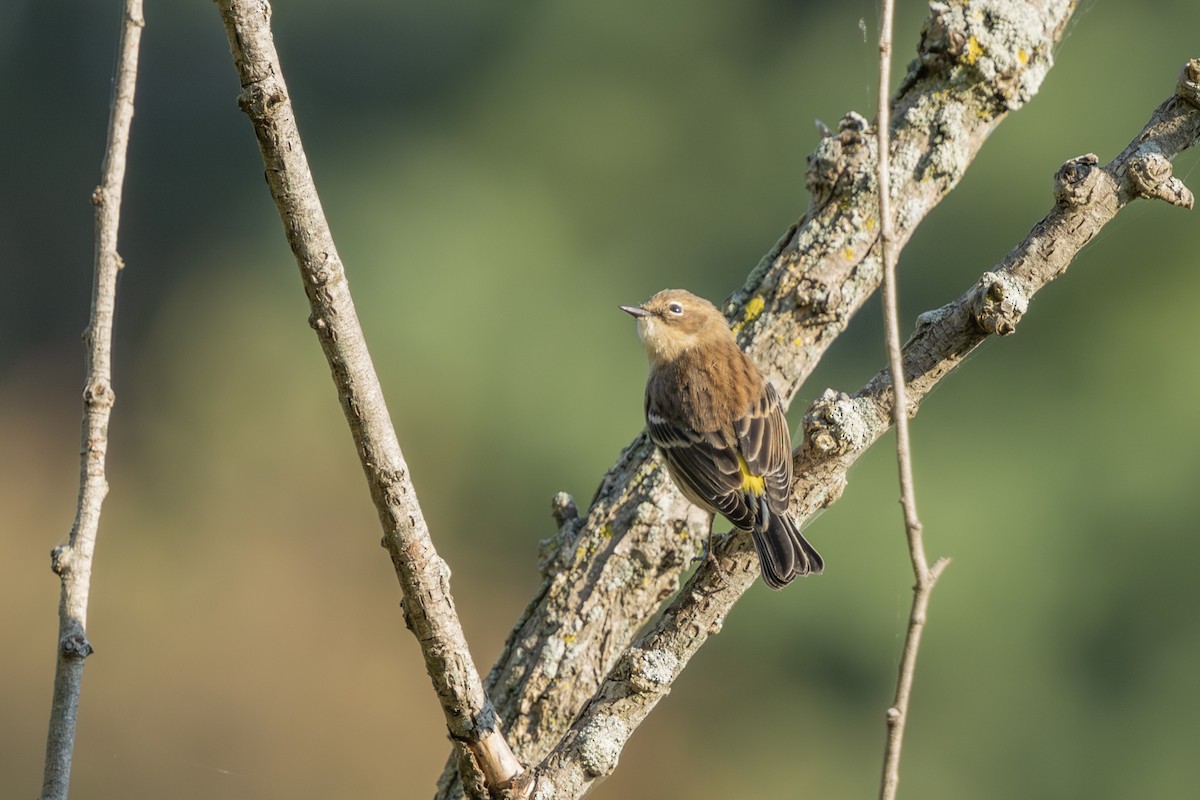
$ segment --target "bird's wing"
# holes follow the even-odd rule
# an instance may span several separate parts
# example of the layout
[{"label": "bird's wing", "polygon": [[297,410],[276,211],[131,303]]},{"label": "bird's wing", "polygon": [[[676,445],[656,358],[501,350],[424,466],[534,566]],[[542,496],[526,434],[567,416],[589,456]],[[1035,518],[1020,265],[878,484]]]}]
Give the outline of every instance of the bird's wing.
[{"label": "bird's wing", "polygon": [[735,428],[739,446],[751,473],[764,479],[766,493],[771,512],[780,513],[787,511],[791,486],[792,472],[792,461],[790,445],[790,431],[775,389],[769,382],[764,382],[765,390],[745,415],[736,421]]},{"label": "bird's wing", "polygon": [[719,512],[738,528],[750,530],[753,522],[753,514],[742,491],[743,479],[736,448],[717,432],[702,433],[682,426],[650,409],[647,416],[650,437],[663,454],[672,477],[683,492],[691,501],[702,507]]}]

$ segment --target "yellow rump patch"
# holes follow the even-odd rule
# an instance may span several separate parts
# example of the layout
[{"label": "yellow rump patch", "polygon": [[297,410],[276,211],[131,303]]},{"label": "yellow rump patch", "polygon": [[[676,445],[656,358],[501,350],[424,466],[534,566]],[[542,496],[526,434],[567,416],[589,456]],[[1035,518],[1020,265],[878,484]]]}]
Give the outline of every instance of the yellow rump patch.
[{"label": "yellow rump patch", "polygon": [[742,476],[742,483],[741,490],[757,496],[765,493],[765,480],[763,476],[754,475],[744,457],[739,452],[738,457],[739,465]]}]

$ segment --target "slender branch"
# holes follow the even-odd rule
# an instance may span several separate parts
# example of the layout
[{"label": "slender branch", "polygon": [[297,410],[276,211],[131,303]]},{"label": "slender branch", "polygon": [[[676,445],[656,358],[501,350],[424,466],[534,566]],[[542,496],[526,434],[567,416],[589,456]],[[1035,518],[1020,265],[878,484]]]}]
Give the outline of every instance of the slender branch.
[{"label": "slender branch", "polygon": [[886,715],[888,733],[883,768],[880,796],[884,800],[895,798],[898,789],[900,756],[915,672],[916,662],[932,590],[936,582],[949,560],[942,557],[930,568],[922,562],[923,573],[914,588],[914,595],[899,669],[895,698]]},{"label": "slender branch", "polygon": [[470,767],[473,785],[480,776],[488,791],[500,791],[522,771],[506,741],[472,660],[449,589],[450,570],[435,550],[405,463],[352,301],[344,269],[325,218],[302,145],[269,24],[271,9],[266,0],[217,0],[243,90],[237,101],[250,118],[258,139],[268,182],[312,308],[310,323],[317,334],[329,365],[384,531],[383,544],[389,552],[402,589],[405,622],[419,642],[451,736],[460,751],[462,765]]},{"label": "slender branch", "polygon": [[914,572],[921,586],[927,579],[928,568],[923,549],[921,524],[916,510],[907,409],[907,405],[899,329],[898,296],[896,274],[896,257],[890,194],[889,143],[889,96],[893,0],[883,0],[880,46],[877,135],[880,233],[879,244],[883,273],[883,306],[886,348],[895,397],[893,418],[897,437],[897,457],[902,506]]},{"label": "slender branch", "polygon": [[[910,412],[988,336],[1012,334],[1036,292],[1065,272],[1078,253],[1123,207],[1137,197],[1170,198],[1173,204],[1189,207],[1190,193],[1169,171],[1170,158],[1200,142],[1200,59],[1185,66],[1176,95],[1162,104],[1126,150],[1103,169],[1072,159],[1056,175],[1056,205],[1006,257],[955,302],[919,316],[917,330],[902,349]],[[708,637],[718,632],[734,602],[756,580],[758,568],[750,537],[725,535],[713,542],[713,562],[704,562],[650,630],[622,654],[589,703],[560,742],[533,771],[528,797],[544,786],[554,786],[558,797],[578,797],[611,772],[627,739],[655,706]],[[838,499],[851,465],[892,426],[894,403],[890,368],[884,368],[852,396],[826,391],[805,413],[805,439],[796,452],[792,511],[803,525]],[[948,562],[939,559],[928,571],[934,583]],[[917,605],[910,620],[923,621],[925,606]],[[1135,177],[1148,171],[1156,176],[1147,182]]]},{"label": "slender branch", "polygon": [[85,633],[93,558],[103,501],[108,491],[105,465],[108,442],[108,425],[115,400],[111,371],[112,334],[118,273],[122,267],[117,244],[127,149],[133,115],[140,40],[144,24],[141,0],[125,0],[101,180],[92,197],[95,208],[95,244],[93,290],[89,322],[83,337],[85,348],[85,381],[81,435],[80,486],[76,514],[67,544],[52,550],[52,570],[60,576],[59,633],[52,705],[49,723],[41,799],[66,799],[68,792],[84,664],[93,649]]},{"label": "slender branch", "polygon": [[910,558],[916,581],[908,628],[900,665],[894,702],[887,712],[888,733],[881,786],[881,800],[894,800],[898,787],[900,757],[922,631],[925,623],[930,596],[937,579],[947,562],[940,559],[935,570],[930,570],[924,551],[923,528],[917,512],[908,421],[908,403],[899,330],[898,297],[890,191],[889,93],[894,1],[883,0],[880,39],[877,134],[880,236],[880,256],[883,267],[883,306],[889,377],[893,388],[892,422],[896,430],[896,450],[901,501]]}]

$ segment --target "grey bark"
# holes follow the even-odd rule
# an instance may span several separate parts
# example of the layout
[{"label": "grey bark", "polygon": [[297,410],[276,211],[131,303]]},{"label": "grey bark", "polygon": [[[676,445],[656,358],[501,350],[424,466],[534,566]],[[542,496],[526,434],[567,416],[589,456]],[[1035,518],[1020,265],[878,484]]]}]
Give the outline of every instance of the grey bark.
[{"label": "grey bark", "polygon": [[76,514],[67,543],[52,550],[52,569],[61,579],[56,666],[45,757],[41,800],[65,800],[68,793],[85,660],[94,651],[86,632],[92,566],[103,502],[108,490],[106,463],[109,423],[115,400],[111,371],[112,335],[118,274],[123,265],[116,249],[126,160],[132,120],[141,34],[144,24],[141,0],[125,0],[104,159],[101,168],[101,182],[91,196],[95,209],[95,246],[92,301],[88,325],[83,336],[86,360],[80,459],[80,484]]},{"label": "grey bark", "polygon": [[[626,651],[640,627],[679,586],[679,581],[709,533],[709,520],[677,494],[644,435],[634,440],[604,478],[586,514],[563,525],[555,542],[547,544],[542,587],[515,627],[485,684],[518,756],[525,764],[538,763],[554,749],[611,672],[628,668],[639,656]],[[1067,0],[989,0],[970,7],[935,4],[924,29],[918,52],[891,104],[891,162],[897,248],[902,248],[925,215],[954,187],[994,126],[1033,97],[1051,66],[1053,49],[1075,5]],[[879,284],[876,152],[866,119],[849,113],[810,157],[806,184],[812,199],[808,212],[779,239],[724,308],[743,346],[788,403],[828,347]],[[739,595],[754,579],[753,551],[740,538],[724,544],[739,555],[727,589]],[[452,759],[439,782],[439,799],[461,794]],[[821,502],[834,502],[841,489],[837,482],[824,486]],[[678,635],[701,640],[708,634],[703,626]],[[724,613],[707,616],[718,626]]]},{"label": "grey bark", "polygon": [[[916,331],[904,346],[904,371],[908,387],[908,414],[914,415],[924,397],[990,335],[1012,335],[1035,293],[1065,272],[1076,255],[1124,206],[1141,196],[1191,209],[1193,195],[1171,174],[1170,159],[1200,141],[1200,58],[1184,66],[1174,95],[1160,105],[1144,128],[1118,157],[1101,168],[1091,154],[1066,162],[1055,176],[1055,206],[1009,254],[956,301],[920,316]],[[662,697],[707,637],[718,632],[734,602],[758,578],[757,558],[748,536],[725,535],[714,546],[715,561],[703,563],[650,630],[625,652],[562,740],[528,777],[535,788],[531,796],[578,798],[613,769],[627,738]],[[805,439],[794,455],[796,478],[792,508],[800,522],[810,520],[841,493],[849,468],[892,424],[893,397],[889,369],[884,367],[854,396],[828,391],[812,404],[804,420]]]},{"label": "grey bark", "polygon": [[470,770],[490,790],[496,791],[522,771],[502,735],[473,662],[449,590],[449,569],[434,549],[357,316],[342,262],[335,247],[307,162],[270,29],[270,5],[263,1],[217,0],[242,88],[238,104],[249,117],[260,145],[267,180],[311,306],[310,322],[324,351],[383,530],[383,545],[390,555],[402,592],[405,623],[418,641],[446,719],[448,731]]}]

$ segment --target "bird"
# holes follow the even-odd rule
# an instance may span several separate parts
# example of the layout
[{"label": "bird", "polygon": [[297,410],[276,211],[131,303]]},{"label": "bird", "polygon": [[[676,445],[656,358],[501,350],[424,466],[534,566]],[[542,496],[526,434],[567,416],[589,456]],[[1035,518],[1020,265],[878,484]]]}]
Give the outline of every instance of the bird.
[{"label": "bird", "polygon": [[688,500],[710,513],[723,515],[735,528],[751,533],[765,584],[779,590],[801,575],[821,573],[824,560],[802,535],[788,508],[793,474],[789,428],[776,390],[739,346],[723,314],[709,301],[683,289],[664,289],[637,306],[618,306],[634,318],[650,366],[643,406],[650,439],[663,455],[670,477]]}]

